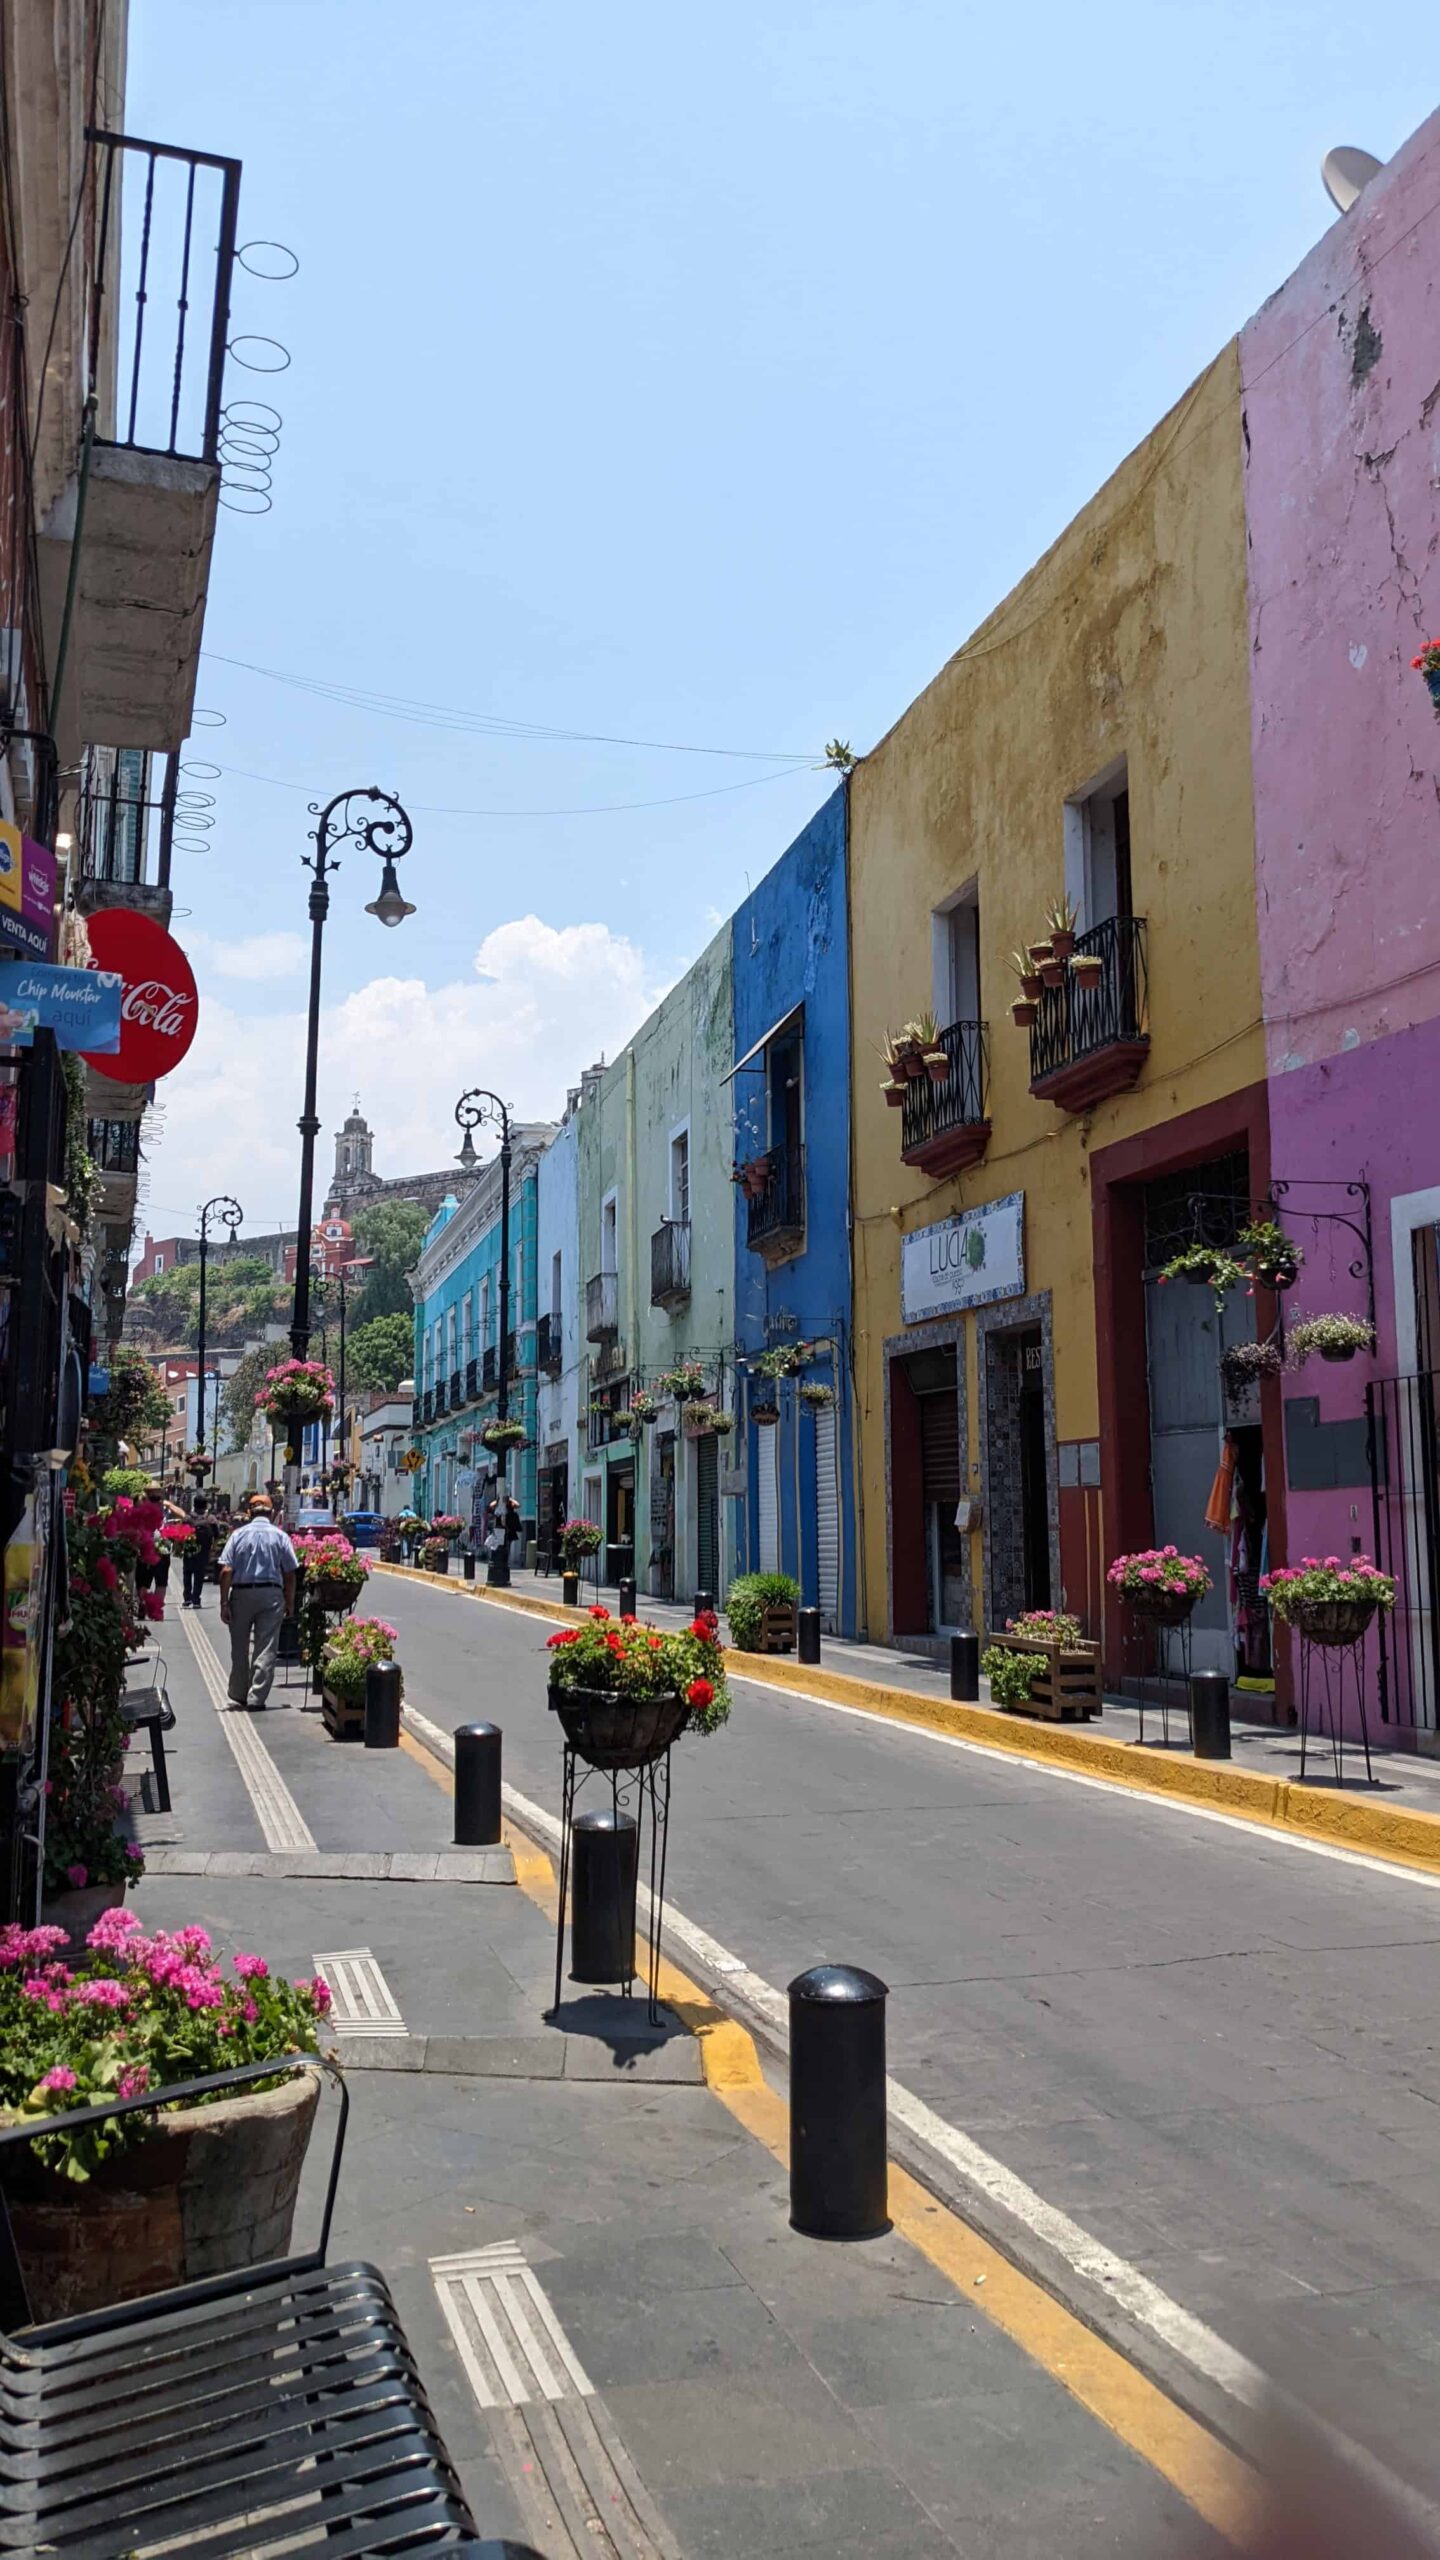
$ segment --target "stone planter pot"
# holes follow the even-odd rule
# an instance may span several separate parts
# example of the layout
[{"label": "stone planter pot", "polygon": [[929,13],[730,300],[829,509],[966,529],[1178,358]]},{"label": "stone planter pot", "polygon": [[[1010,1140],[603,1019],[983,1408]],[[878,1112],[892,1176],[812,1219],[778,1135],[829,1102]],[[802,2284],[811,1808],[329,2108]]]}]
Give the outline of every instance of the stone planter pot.
[{"label": "stone planter pot", "polygon": [[636,1769],[648,1766],[667,1751],[685,1727],[691,1710],[678,1692],[647,1699],[626,1698],[615,1693],[550,1684],[549,1709],[558,1715],[568,1744],[588,1765],[601,1769]]},{"label": "stone planter pot", "polygon": [[1121,1595],[1136,1616],[1164,1626],[1179,1626],[1191,1616],[1200,1596],[1197,1592],[1158,1588],[1141,1591],[1127,1591]]},{"label": "stone planter pot", "polygon": [[319,2070],[309,2070],[270,2091],[251,2092],[160,2118],[145,2142],[107,2161],[82,2185],[43,2168],[24,2145],[9,2153],[6,2178],[13,2229],[35,2321],[66,2317],[287,2253],[303,2163],[319,2095]]},{"label": "stone planter pot", "polygon": [[1364,1637],[1375,1614],[1377,1603],[1372,1600],[1312,1602],[1300,1606],[1293,1621],[1296,1631],[1307,1640],[1327,1649],[1355,1644]]},{"label": "stone planter pot", "polygon": [[113,1884],[99,1884],[68,1890],[41,1902],[41,1925],[63,1927],[67,1932],[69,1952],[83,1950],[89,1932],[104,1912],[123,1904],[126,1888],[124,1882]]}]

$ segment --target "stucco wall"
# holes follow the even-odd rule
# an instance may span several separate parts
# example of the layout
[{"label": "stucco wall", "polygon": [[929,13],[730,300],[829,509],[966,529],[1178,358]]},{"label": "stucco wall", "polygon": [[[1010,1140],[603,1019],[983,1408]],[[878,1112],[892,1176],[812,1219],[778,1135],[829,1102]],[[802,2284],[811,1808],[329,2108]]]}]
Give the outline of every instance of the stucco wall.
[{"label": "stucco wall", "polygon": [[537,1314],[543,1315],[551,1309],[553,1256],[561,1256],[562,1371],[559,1377],[537,1376],[537,1457],[550,1445],[563,1442],[567,1448],[572,1511],[579,1509],[576,1435],[579,1407],[579,1380],[583,1362],[578,1212],[578,1122],[569,1114],[538,1164],[536,1191],[536,1276]]},{"label": "stucco wall", "polygon": [[[1061,1441],[1094,1437],[1098,1410],[1088,1150],[1249,1085],[1263,1070],[1254,904],[1241,413],[1237,347],[1230,345],[852,776],[850,826],[855,1185],[855,1315],[866,1487],[884,1486],[882,1340],[899,1329],[899,1233],[1023,1188],[1028,1290],[1052,1293],[1056,1428]],[[1135,912],[1148,918],[1151,1054],[1137,1087],[1078,1120],[1030,1096],[1027,1038],[1010,1024],[1008,954],[1042,934],[1046,909],[1065,886],[1065,803],[1122,755],[1128,759]],[[983,1164],[935,1183],[900,1162],[899,1116],[884,1106],[875,1044],[932,1000],[931,910],[979,877],[982,1016],[990,1023],[990,1148]],[[880,1632],[887,1581],[885,1509],[872,1497],[865,1520],[871,1632]],[[967,1346],[971,1465],[978,1400],[974,1339]]]},{"label": "stucco wall", "polygon": [[[734,922],[734,1056],[743,1054],[798,1002],[804,1010],[803,1086],[806,1201],[805,1250],[771,1270],[747,1244],[747,1208],[738,1190],[732,1196],[736,1340],[752,1355],[777,1342],[802,1338],[824,1346],[810,1375],[836,1387],[841,1516],[840,1629],[853,1634],[863,1623],[863,1596],[859,1587],[851,1382],[850,1177],[850,1019],[846,852],[846,787],[838,788],[738,910]],[[814,1426],[788,1386],[781,1391],[781,1563],[800,1580],[806,1605],[816,1603]],[[766,1133],[755,1117],[764,1077],[745,1072],[733,1079],[734,1155],[741,1159],[763,1149]],[[754,1427],[747,1450],[749,1484],[740,1564],[757,1564]]]}]

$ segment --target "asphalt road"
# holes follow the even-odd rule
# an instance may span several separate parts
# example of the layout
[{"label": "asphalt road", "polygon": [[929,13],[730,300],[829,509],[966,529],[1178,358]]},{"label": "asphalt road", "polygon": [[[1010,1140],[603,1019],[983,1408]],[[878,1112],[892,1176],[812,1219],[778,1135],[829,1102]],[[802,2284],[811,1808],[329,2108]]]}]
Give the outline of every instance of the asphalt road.
[{"label": "asphalt road", "polygon": [[[672,1902],[774,1985],[821,1958],[864,1963],[889,1982],[890,2069],[904,2085],[1439,2507],[1440,2447],[1433,2407],[1440,2348],[1440,1968],[1440,1897],[1424,1880],[1313,1853],[1275,1838],[751,1685],[738,1685],[729,1727],[676,1753],[670,1872]],[[481,1714],[504,1727],[506,1780],[556,1811],[561,1757],[545,1698],[544,1625],[532,1618],[386,1575],[369,1601],[398,1625],[411,1700],[446,1729]]]}]

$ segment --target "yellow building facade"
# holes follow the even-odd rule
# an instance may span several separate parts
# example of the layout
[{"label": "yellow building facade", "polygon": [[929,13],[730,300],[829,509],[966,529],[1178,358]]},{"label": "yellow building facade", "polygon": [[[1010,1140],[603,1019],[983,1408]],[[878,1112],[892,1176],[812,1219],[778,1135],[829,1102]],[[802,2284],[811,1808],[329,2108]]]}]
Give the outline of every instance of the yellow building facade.
[{"label": "yellow building facade", "polygon": [[[1155,1537],[1203,1553],[1203,1507],[1225,1424],[1236,1423],[1257,1481],[1280,1480],[1274,1411],[1225,1415],[1210,1292],[1155,1284],[1156,1256],[1269,1185],[1256,933],[1240,376],[1233,342],[853,773],[850,785],[855,1327],[868,1625],[873,1636],[938,1638],[955,1627],[997,1628],[1024,1606],[1068,1606],[1099,1634],[1107,1556]],[[1012,955],[1051,939],[1046,916],[1067,899],[1076,911],[1074,953],[1046,961],[1032,1022],[1012,1022]],[[888,1031],[929,1012],[943,1035],[928,1067],[892,1074],[881,1058]],[[1228,1665],[1222,1618],[1196,1619],[1196,1658]]]}]

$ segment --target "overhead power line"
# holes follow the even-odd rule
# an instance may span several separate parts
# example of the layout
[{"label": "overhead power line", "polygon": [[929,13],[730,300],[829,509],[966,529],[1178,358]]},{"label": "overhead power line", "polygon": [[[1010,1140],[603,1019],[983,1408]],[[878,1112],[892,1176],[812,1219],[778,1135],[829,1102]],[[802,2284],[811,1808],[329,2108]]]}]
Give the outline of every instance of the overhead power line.
[{"label": "overhead power line", "polygon": [[[568,817],[578,815],[605,814],[661,808],[742,791],[791,777],[813,768],[791,765],[730,784],[653,800],[534,809],[492,808],[421,803],[407,798],[407,804],[414,814],[438,814],[495,819]],[[227,765],[217,769],[233,777],[301,793],[311,792],[314,786]]]}]

